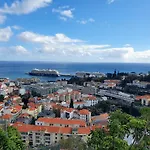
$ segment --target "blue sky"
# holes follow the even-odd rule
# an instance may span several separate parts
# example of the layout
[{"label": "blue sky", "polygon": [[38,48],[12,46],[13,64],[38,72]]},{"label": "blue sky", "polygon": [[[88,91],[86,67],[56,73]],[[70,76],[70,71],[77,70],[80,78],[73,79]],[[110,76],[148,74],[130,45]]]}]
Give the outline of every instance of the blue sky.
[{"label": "blue sky", "polygon": [[21,60],[46,61],[69,62],[143,62],[145,63],[150,62],[150,8],[149,10],[150,0],[4,0],[0,2],[0,60]]}]

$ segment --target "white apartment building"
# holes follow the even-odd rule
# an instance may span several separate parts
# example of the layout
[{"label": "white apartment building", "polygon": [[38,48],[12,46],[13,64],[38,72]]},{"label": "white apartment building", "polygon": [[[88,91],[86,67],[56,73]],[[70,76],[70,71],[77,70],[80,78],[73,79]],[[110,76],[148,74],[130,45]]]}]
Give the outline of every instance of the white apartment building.
[{"label": "white apartment building", "polygon": [[44,126],[30,125],[19,123],[17,123],[13,125],[21,134],[22,140],[28,145],[37,146],[42,144],[47,146],[50,145],[57,143],[62,139],[66,139],[71,136],[79,136],[82,140],[86,141],[91,131],[90,127],[70,128],[72,127],[60,127]]}]

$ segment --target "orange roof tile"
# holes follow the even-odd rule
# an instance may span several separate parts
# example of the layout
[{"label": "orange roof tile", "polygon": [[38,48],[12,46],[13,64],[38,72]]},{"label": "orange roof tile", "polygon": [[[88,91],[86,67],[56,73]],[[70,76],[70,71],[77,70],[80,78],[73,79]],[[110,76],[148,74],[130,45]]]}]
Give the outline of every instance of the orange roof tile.
[{"label": "orange roof tile", "polygon": [[104,80],[105,83],[113,83],[117,84],[120,83],[120,80]]},{"label": "orange roof tile", "polygon": [[70,92],[70,94],[81,94],[81,92],[77,91],[74,91]]},{"label": "orange roof tile", "polygon": [[2,110],[2,108],[4,107],[0,106],[0,110]]},{"label": "orange roof tile", "polygon": [[11,109],[14,109],[10,112],[13,113],[20,112],[22,110],[22,106],[18,105],[15,106]]},{"label": "orange roof tile", "polygon": [[74,104],[84,104],[85,102],[80,101],[82,102],[76,101],[78,102],[74,102]]},{"label": "orange roof tile", "polygon": [[32,116],[30,114],[26,113],[22,113],[22,115],[21,113],[19,117],[27,117]]},{"label": "orange roof tile", "polygon": [[109,116],[109,114],[107,113],[103,113],[105,114],[99,114],[101,115],[92,117],[92,120],[98,120],[96,119],[103,120],[107,120]]},{"label": "orange roof tile", "polygon": [[50,98],[54,98],[55,97],[54,94],[50,94],[46,97]]},{"label": "orange roof tile", "polygon": [[71,134],[72,130],[72,128],[70,127],[61,127],[59,131],[59,133],[66,134]]},{"label": "orange roof tile", "polygon": [[34,111],[38,108],[32,107],[31,107],[27,110],[32,111]]},{"label": "orange roof tile", "polygon": [[0,102],[0,105],[3,105],[4,103],[5,102]]},{"label": "orange roof tile", "polygon": [[74,124],[82,126],[86,126],[86,124],[84,120],[77,120],[79,119],[70,120],[58,118],[48,118],[42,117],[44,118],[38,118],[38,120],[36,121],[43,122],[53,124],[61,124],[74,125],[72,124],[76,125]]},{"label": "orange roof tile", "polygon": [[4,115],[0,118],[5,119],[7,120],[12,118],[12,115],[10,114],[6,114]]},{"label": "orange roof tile", "polygon": [[89,98],[88,96],[89,100],[96,100],[96,97],[94,96],[89,96]]},{"label": "orange roof tile", "polygon": [[90,113],[90,111],[86,109],[81,109],[83,110],[79,110],[79,113],[82,115],[89,115]]},{"label": "orange roof tile", "polygon": [[136,96],[136,100],[144,99],[149,100],[150,99],[150,95],[144,95],[142,96]]},{"label": "orange roof tile", "polygon": [[56,133],[67,134],[71,134],[72,128],[66,127],[56,127],[42,126],[31,125],[27,124],[20,123],[16,122],[18,123],[13,124],[14,127],[18,129],[19,132],[25,132],[36,131],[34,132],[39,131],[44,131],[50,133]]},{"label": "orange roof tile", "polygon": [[70,112],[77,110],[73,108],[71,108],[63,107],[61,111],[65,111]]},{"label": "orange roof tile", "polygon": [[102,125],[93,125],[91,128],[92,131],[98,129],[102,128]]},{"label": "orange roof tile", "polygon": [[50,103],[50,105],[51,105],[53,109],[63,109],[64,107],[59,104],[54,103]]},{"label": "orange roof tile", "polygon": [[78,134],[86,134],[86,135],[90,134],[91,131],[89,127],[81,127],[83,128],[78,128]]}]

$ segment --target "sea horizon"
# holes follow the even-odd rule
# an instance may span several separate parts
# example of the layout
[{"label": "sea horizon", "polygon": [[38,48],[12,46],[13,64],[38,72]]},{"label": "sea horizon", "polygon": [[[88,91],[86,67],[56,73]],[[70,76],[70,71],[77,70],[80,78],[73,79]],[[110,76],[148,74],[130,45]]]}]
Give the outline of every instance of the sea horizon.
[{"label": "sea horizon", "polygon": [[113,64],[111,63],[116,64],[150,64],[150,62],[83,62],[69,61],[54,61],[40,60],[0,60],[0,62],[36,62],[41,63],[39,62],[45,63],[43,62],[48,63],[67,63],[72,64],[70,63],[88,64],[88,63],[91,64]]},{"label": "sea horizon", "polygon": [[[65,62],[60,62],[42,61],[0,61],[0,77],[6,77],[11,79],[14,80],[18,78],[28,78],[33,77],[26,74],[28,72],[35,68],[40,69],[53,69],[57,70],[61,73],[68,74],[74,74],[79,71],[80,72],[84,71],[87,72],[94,72],[109,73],[113,73],[115,70],[121,72],[125,72],[130,73],[128,72],[144,73],[148,73],[150,70],[150,63],[89,63]],[[41,80],[48,81],[55,81],[59,79],[62,79],[62,77],[37,77],[41,79]],[[65,78],[68,79],[70,78]]]}]

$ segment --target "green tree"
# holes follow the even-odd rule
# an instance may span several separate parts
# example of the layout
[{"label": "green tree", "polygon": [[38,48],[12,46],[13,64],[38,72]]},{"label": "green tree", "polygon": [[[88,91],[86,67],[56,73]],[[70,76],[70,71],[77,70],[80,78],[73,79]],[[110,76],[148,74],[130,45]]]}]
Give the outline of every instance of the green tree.
[{"label": "green tree", "polygon": [[74,108],[73,98],[72,100],[71,98],[70,105],[69,107],[71,108]]},{"label": "green tree", "polygon": [[3,102],[4,100],[4,95],[0,95],[0,102]]},{"label": "green tree", "polygon": [[7,148],[8,142],[8,138],[6,136],[6,132],[4,132],[1,128],[0,130],[0,150],[5,150]]},{"label": "green tree", "polygon": [[[141,110],[141,117],[136,117],[136,118],[120,111],[121,110],[118,110],[110,114],[109,122],[108,124],[107,131],[106,131],[103,129],[97,130],[91,133],[91,135],[88,141],[89,148],[90,147],[95,149],[93,150],[148,150],[150,147],[150,115],[149,117],[150,112],[150,108],[145,108]],[[132,142],[129,146],[125,138],[125,137],[129,137],[127,136],[132,136]]]},{"label": "green tree", "polygon": [[55,117],[59,117],[58,118],[61,116],[60,111],[60,109],[53,109],[53,111],[55,115]]},{"label": "green tree", "polygon": [[7,130],[8,131],[5,131],[1,129],[0,130],[0,150],[23,150],[25,149],[25,145],[23,143],[21,139],[21,137],[19,133],[16,129],[12,127],[8,127]]},{"label": "green tree", "polygon": [[86,148],[86,143],[79,137],[69,137],[68,139],[64,139],[60,140],[60,147],[61,149],[74,150],[85,150]]}]

